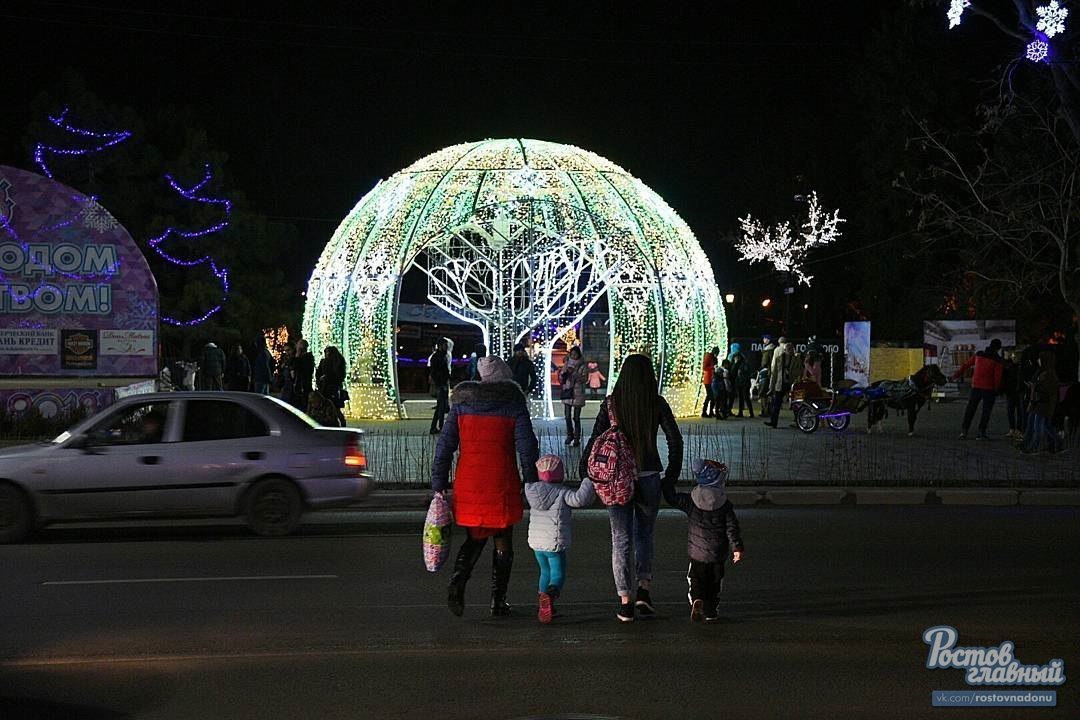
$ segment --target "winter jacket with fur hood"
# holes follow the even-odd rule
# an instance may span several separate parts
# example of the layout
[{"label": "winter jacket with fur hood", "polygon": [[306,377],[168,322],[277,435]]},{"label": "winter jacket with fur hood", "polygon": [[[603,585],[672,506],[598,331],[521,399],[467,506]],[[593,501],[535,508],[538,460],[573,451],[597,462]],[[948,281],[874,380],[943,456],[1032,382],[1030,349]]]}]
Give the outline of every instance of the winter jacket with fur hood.
[{"label": "winter jacket with fur hood", "polygon": [[533,431],[525,397],[515,382],[507,380],[491,382],[461,382],[452,391],[452,405],[437,443],[432,470],[432,487],[437,493],[447,489],[454,453],[459,451],[452,498],[453,512],[458,525],[466,527],[506,528],[520,521],[523,515],[518,458],[527,483],[537,481],[536,463],[539,453],[538,442]]},{"label": "winter jacket with fur hood", "polygon": [[595,497],[594,486],[586,477],[576,491],[561,484],[541,481],[527,484],[525,488],[525,495],[530,507],[530,516],[528,537],[529,547],[535,550],[550,552],[560,552],[568,549],[571,544],[571,508],[580,508],[589,506]]},{"label": "winter jacket with fur hood", "polygon": [[568,358],[558,373],[560,385],[560,391],[570,389],[574,392],[572,397],[562,399],[562,404],[574,407],[583,407],[586,403],[585,390],[588,379],[588,371],[583,361]]},{"label": "winter jacket with fur hood", "polygon": [[689,493],[676,493],[673,487],[663,487],[665,500],[688,515],[689,522],[687,551],[691,560],[709,563],[725,563],[732,549],[743,550],[739,524],[732,505],[722,487],[705,487],[697,486]]}]

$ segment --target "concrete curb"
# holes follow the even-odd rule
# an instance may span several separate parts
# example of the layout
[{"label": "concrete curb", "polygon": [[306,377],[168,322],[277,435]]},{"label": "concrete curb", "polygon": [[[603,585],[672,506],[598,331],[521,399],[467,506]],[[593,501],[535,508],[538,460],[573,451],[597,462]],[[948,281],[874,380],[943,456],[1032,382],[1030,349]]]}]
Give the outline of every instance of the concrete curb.
[{"label": "concrete curb", "polygon": [[931,491],[926,488],[869,488],[855,487],[846,489],[854,495],[856,504],[861,505],[917,505],[926,504]]},{"label": "concrete curb", "polygon": [[[728,488],[727,495],[734,505],[740,507],[772,506],[845,505],[925,505],[1010,506],[1015,505],[1080,506],[1080,489],[1035,488],[1031,489],[987,488],[838,487],[796,487],[788,488],[771,486],[758,488],[742,487]],[[430,490],[376,490],[363,502],[352,507],[356,509],[387,510],[411,510],[426,509],[431,497]],[[593,507],[603,508],[598,501]]]},{"label": "concrete curb", "polygon": [[848,492],[842,488],[793,488],[789,489],[771,489],[765,492],[764,497],[765,501],[774,505],[835,505],[847,502]]},{"label": "concrete curb", "polygon": [[951,505],[1009,506],[1018,504],[1019,491],[1008,489],[942,489],[935,490],[935,494],[942,504]]},{"label": "concrete curb", "polygon": [[1080,506],[1080,490],[1072,490],[1037,489],[1020,491],[1019,499],[1020,505]]},{"label": "concrete curb", "polygon": [[728,488],[726,492],[728,499],[736,506],[753,506],[763,501],[764,497],[764,493],[757,490],[741,488],[737,489],[732,488]]}]

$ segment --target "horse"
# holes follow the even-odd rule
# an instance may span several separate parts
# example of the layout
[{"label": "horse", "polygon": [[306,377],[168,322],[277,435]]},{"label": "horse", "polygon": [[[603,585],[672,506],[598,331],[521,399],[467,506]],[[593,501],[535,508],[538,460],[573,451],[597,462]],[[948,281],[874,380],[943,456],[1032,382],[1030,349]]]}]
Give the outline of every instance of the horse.
[{"label": "horse", "polygon": [[868,432],[872,431],[875,425],[887,416],[887,407],[903,411],[907,416],[909,438],[914,435],[917,416],[920,409],[928,400],[933,387],[946,385],[947,380],[937,365],[931,364],[924,367],[904,380],[883,380],[870,384],[868,391],[885,391],[879,399],[871,400],[868,406]]}]

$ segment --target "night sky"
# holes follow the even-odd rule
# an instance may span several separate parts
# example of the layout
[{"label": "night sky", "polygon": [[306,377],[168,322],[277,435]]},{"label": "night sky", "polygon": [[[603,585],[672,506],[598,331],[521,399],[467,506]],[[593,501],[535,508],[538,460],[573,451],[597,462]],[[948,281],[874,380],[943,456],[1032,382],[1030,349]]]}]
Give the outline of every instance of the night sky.
[{"label": "night sky", "polygon": [[[860,160],[853,149],[870,121],[850,91],[851,74],[865,58],[867,36],[879,25],[883,2],[702,3],[669,2],[646,10],[615,3],[414,3],[341,3],[334,10],[312,4],[147,3],[134,11],[119,3],[31,2],[4,5],[4,111],[0,117],[0,163],[30,167],[23,144],[32,98],[74,67],[103,101],[144,110],[162,104],[190,105],[216,145],[228,152],[231,178],[261,212],[296,225],[304,244],[295,253],[299,287],[339,220],[377,180],[446,145],[487,137],[521,136],[575,144],[612,159],[653,187],[687,220],[711,257],[722,289],[761,274],[762,268],[736,264],[720,237],[735,230],[739,214],[789,212],[799,175],[850,218],[861,210],[846,203]],[[942,8],[925,8],[929,27],[946,32]],[[845,248],[862,240],[848,236]]]}]

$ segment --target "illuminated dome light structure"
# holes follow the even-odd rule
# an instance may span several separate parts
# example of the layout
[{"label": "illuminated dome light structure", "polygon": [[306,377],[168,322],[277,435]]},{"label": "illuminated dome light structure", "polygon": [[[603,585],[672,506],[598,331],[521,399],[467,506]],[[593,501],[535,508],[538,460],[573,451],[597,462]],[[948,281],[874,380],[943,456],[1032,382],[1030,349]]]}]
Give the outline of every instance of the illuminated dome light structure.
[{"label": "illuminated dome light structure", "polygon": [[[635,351],[651,355],[663,393],[678,416],[689,416],[701,406],[701,357],[711,345],[726,346],[727,329],[723,307],[710,264],[689,227],[661,197],[622,168],[593,153],[572,146],[528,139],[498,139],[455,145],[429,155],[378,184],[360,200],[338,228],[321,255],[309,283],[302,330],[317,358],[328,344],[339,347],[347,362],[348,417],[389,419],[406,417],[397,388],[395,334],[401,277],[414,266],[427,274],[429,299],[444,310],[480,328],[490,353],[509,358],[514,344],[530,337],[541,344],[549,368],[553,344],[578,323],[606,291],[611,319],[609,383],[614,383],[624,358]],[[551,385],[543,381],[531,401],[534,413],[555,417]]]}]

